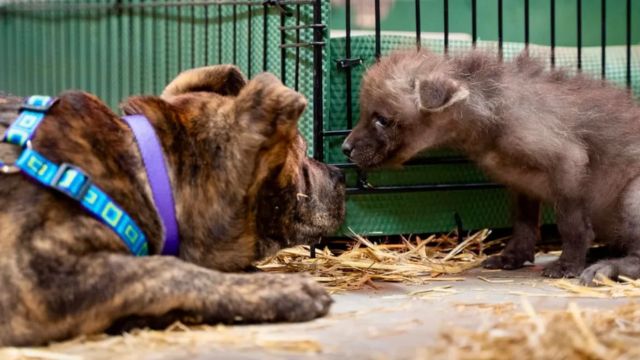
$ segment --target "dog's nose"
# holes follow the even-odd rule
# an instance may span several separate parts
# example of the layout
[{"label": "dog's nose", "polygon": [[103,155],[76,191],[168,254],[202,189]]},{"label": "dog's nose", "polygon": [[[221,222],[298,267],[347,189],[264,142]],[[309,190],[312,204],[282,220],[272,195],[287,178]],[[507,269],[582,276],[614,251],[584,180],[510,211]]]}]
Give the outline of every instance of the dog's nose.
[{"label": "dog's nose", "polygon": [[353,147],[351,143],[347,141],[345,141],[344,143],[343,141],[342,148],[341,146],[342,151],[346,157],[350,158],[351,153],[353,149]]}]

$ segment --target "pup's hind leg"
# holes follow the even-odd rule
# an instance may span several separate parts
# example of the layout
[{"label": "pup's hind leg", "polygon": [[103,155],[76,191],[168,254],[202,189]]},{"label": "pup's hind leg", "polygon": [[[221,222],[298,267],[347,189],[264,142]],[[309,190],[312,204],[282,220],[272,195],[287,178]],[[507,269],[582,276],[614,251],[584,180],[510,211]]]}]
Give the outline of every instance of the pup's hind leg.
[{"label": "pup's hind leg", "polygon": [[19,308],[11,313],[5,326],[0,327],[0,346],[13,345],[38,345],[57,340],[63,340],[79,335],[101,332],[113,327],[128,328],[127,324],[132,322],[139,325],[162,326],[177,320],[206,323],[246,323],[309,320],[326,314],[332,301],[324,289],[310,278],[294,275],[256,274],[226,274],[199,267],[174,258],[155,256],[140,258],[124,255],[103,253],[77,258],[48,257],[44,254],[33,256],[31,269],[24,274],[30,283],[19,287],[24,293],[14,294],[13,304],[24,299]]},{"label": "pup's hind leg", "polygon": [[608,245],[620,250],[624,255],[619,258],[601,260],[585,269],[580,276],[580,283],[593,286],[595,280],[602,276],[615,280],[620,276],[624,276],[635,279],[640,277],[640,177],[629,182],[618,200],[617,207],[618,214],[605,212],[599,223],[604,224],[603,228],[599,230],[598,236],[607,240]]},{"label": "pup's hind leg", "polygon": [[640,252],[636,252],[625,257],[600,261],[590,266],[583,271],[580,277],[580,283],[584,285],[594,285],[597,280],[601,277],[617,280],[620,275],[634,279],[640,278]]},{"label": "pup's hind leg", "polygon": [[512,207],[514,211],[513,228],[513,234],[502,253],[488,258],[482,263],[483,267],[490,269],[516,269],[522,267],[526,261],[533,262],[535,254],[535,245],[539,237],[540,201],[528,197],[522,194],[514,194]]}]

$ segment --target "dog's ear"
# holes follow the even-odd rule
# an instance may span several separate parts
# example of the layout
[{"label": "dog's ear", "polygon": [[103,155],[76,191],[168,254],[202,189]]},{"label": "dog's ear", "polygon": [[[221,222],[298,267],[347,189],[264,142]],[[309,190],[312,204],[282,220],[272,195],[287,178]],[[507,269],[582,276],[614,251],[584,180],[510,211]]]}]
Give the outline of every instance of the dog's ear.
[{"label": "dog's ear", "polygon": [[418,106],[421,110],[425,110],[431,112],[438,112],[443,110],[458,102],[466,99],[469,95],[468,89],[463,85],[454,80],[441,75],[431,75],[424,79],[416,79],[414,87],[416,94]]},{"label": "dog's ear", "polygon": [[296,136],[298,121],[308,102],[303,95],[285,86],[275,75],[268,73],[262,73],[251,79],[240,92],[235,101],[236,115],[241,124],[254,128],[268,136],[277,135],[279,139],[285,138],[292,139]]},{"label": "dog's ear", "polygon": [[238,67],[231,65],[216,65],[188,70],[181,73],[170,83],[165,88],[161,96],[164,98],[190,92],[212,92],[227,96],[236,96],[245,85],[247,80]]},{"label": "dog's ear", "polygon": [[140,114],[144,115],[153,121],[157,119],[171,119],[177,117],[177,111],[171,104],[156,96],[133,96],[124,100],[120,105],[122,112],[126,115],[131,115]]}]

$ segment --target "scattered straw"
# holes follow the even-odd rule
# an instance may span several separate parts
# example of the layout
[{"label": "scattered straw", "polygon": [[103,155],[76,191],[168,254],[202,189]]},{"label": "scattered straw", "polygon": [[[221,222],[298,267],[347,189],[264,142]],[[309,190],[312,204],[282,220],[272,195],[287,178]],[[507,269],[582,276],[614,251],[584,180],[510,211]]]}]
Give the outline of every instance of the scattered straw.
[{"label": "scattered straw", "polygon": [[516,304],[509,302],[504,302],[500,303],[463,303],[455,304],[455,308],[459,311],[477,310],[482,311],[486,311],[490,312],[494,314],[502,314],[506,313],[511,312],[516,308]]},{"label": "scattered straw", "polygon": [[483,230],[469,236],[459,244],[456,237],[446,235],[438,237],[434,236],[424,239],[417,237],[412,241],[403,238],[403,244],[375,244],[363,237],[353,234],[357,243],[350,249],[339,254],[335,254],[326,248],[321,251],[316,251],[316,258],[310,258],[308,246],[302,246],[283,250],[273,257],[258,264],[259,269],[272,272],[308,272],[315,276],[316,280],[323,284],[331,291],[355,290],[368,286],[375,287],[373,281],[398,282],[420,284],[437,279],[441,275],[457,274],[465,270],[478,266],[485,257],[483,253],[484,246],[483,242],[491,232],[487,230]]},{"label": "scattered straw", "polygon": [[620,276],[618,282],[612,280],[607,278],[601,278],[595,281],[598,286],[590,287],[579,285],[576,280],[571,281],[564,279],[552,281],[549,283],[553,286],[565,290],[575,297],[602,298],[638,297],[640,297],[640,280],[629,279],[628,277]]},{"label": "scattered straw", "polygon": [[451,285],[446,285],[444,286],[440,286],[424,289],[413,291],[408,294],[409,296],[423,298],[430,298],[443,296],[455,294],[459,292],[451,287]]},{"label": "scattered straw", "polygon": [[512,283],[515,281],[512,279],[494,279],[481,276],[478,276],[478,279],[490,283]]},{"label": "scattered straw", "polygon": [[176,323],[164,331],[158,331],[142,329],[118,336],[97,335],[77,338],[66,342],[52,344],[45,348],[0,348],[0,360],[129,360],[145,358],[160,358],[164,359],[183,358],[186,352],[212,351],[218,349],[255,350],[272,353],[303,354],[318,354],[324,351],[323,346],[317,340],[302,335],[296,336],[272,333],[267,334],[255,327],[199,326],[188,327],[180,323]]},{"label": "scattered straw", "polygon": [[570,303],[566,310],[536,311],[527,300],[522,300],[523,313],[511,312],[501,317],[494,323],[483,326],[479,331],[459,328],[450,328],[443,330],[436,346],[418,352],[415,359],[449,359],[453,360],[482,359],[500,360],[515,359],[527,360],[532,359],[640,359],[640,304],[632,303],[612,309],[596,309],[582,310],[574,303]]}]

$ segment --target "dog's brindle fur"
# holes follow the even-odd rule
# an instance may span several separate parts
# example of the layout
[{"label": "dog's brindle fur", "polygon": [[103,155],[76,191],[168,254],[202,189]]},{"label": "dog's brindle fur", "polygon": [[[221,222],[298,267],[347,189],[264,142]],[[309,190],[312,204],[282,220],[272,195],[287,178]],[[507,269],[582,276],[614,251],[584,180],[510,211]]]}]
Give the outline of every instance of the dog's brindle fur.
[{"label": "dog's brindle fur", "polygon": [[[31,181],[20,174],[0,174],[0,245],[3,250],[0,265],[0,345],[34,345],[107,330],[117,331],[135,326],[163,327],[174,321],[215,323],[285,321],[304,321],[326,314],[332,301],[322,287],[307,277],[263,274],[227,274],[216,271],[239,271],[282,247],[316,241],[321,236],[336,230],[344,215],[344,183],[339,171],[306,158],[304,143],[297,130],[297,121],[307,103],[303,96],[283,86],[273,75],[262,74],[247,82],[235,66],[217,66],[187,71],[176,78],[160,97],[132,97],[121,106],[126,113],[142,113],[150,119],[163,146],[174,195],[181,241],[179,258],[158,256],[162,246],[163,231],[137,147],[128,127],[96,97],[82,92],[66,92],[48,113],[33,139],[33,147],[56,163],[68,162],[82,167],[90,177],[132,216],[147,235],[152,256],[136,258],[132,256],[117,235],[70,199]],[[16,118],[16,99],[5,98],[0,106],[1,130]],[[0,159],[7,161],[17,156],[18,148],[0,144]]]},{"label": "dog's brindle fur", "polygon": [[[563,250],[559,260],[547,266],[542,274],[551,277],[570,277],[581,275],[582,283],[591,284],[596,276],[616,277],[622,275],[634,278],[640,277],[640,109],[623,89],[581,75],[571,76],[561,71],[545,71],[541,63],[523,54],[512,62],[503,63],[495,56],[475,51],[447,58],[427,51],[400,51],[385,58],[370,68],[363,78],[361,90],[361,119],[343,145],[343,150],[359,165],[366,168],[401,164],[423,150],[443,146],[459,149],[473,160],[492,177],[507,185],[515,193],[514,234],[503,253],[488,259],[483,265],[488,268],[515,269],[534,259],[535,243],[539,236],[540,200],[551,203],[556,211],[557,223],[563,242]],[[584,270],[586,250],[596,237],[626,255],[598,262]]]}]

